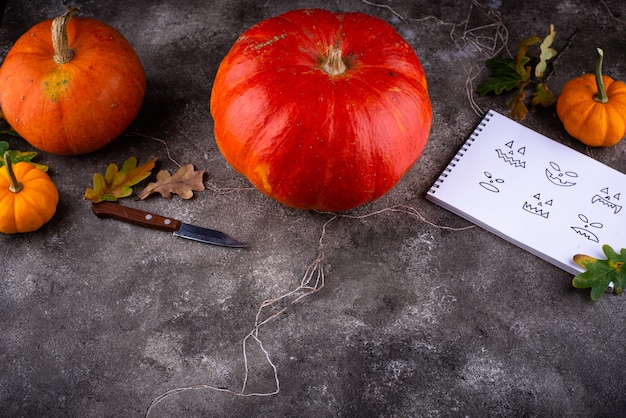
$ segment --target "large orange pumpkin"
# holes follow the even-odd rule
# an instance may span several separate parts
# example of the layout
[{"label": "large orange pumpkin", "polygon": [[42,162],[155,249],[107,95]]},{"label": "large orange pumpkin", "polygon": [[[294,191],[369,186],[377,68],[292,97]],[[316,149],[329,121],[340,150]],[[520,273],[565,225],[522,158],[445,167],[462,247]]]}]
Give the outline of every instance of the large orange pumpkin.
[{"label": "large orange pumpkin", "polygon": [[219,66],[212,91],[210,104],[216,142],[225,159],[265,194],[291,207],[327,211],[344,211],[374,200],[388,192],[413,165],[422,153],[429,136],[432,114],[424,71],[412,47],[387,23],[377,18],[359,13],[336,13],[316,9],[293,11],[262,21],[242,34]]},{"label": "large orange pumpkin", "polygon": [[117,31],[103,22],[90,18],[71,18],[76,9],[70,9],[61,17],[39,23],[18,39],[5,58],[0,70],[0,106],[6,120],[21,136],[38,149],[55,154],[70,155],[84,154],[99,149],[118,137],[137,115],[143,101],[146,84],[144,71],[139,59],[128,41]]}]

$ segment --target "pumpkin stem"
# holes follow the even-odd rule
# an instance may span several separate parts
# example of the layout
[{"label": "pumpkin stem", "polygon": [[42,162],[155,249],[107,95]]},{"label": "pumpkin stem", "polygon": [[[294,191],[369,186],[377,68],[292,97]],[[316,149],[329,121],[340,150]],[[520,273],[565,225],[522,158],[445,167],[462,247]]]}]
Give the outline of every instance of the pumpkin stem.
[{"label": "pumpkin stem", "polygon": [[342,58],[342,54],[340,49],[330,45],[327,58],[321,63],[321,68],[327,73],[332,76],[339,75],[345,73],[347,67]]},{"label": "pumpkin stem", "polygon": [[19,193],[23,189],[23,185],[17,179],[14,172],[10,155],[8,151],[5,151],[3,158],[5,163],[6,169],[8,173],[10,185],[9,186],[9,190],[13,193]]},{"label": "pumpkin stem", "polygon": [[66,26],[78,9],[74,7],[71,7],[62,15],[54,19],[52,23],[52,41],[55,54],[54,52],[53,60],[58,64],[63,64],[72,60],[75,51],[69,48]]},{"label": "pumpkin stem", "polygon": [[603,50],[599,48],[597,48],[598,57],[596,62],[596,66],[595,75],[598,91],[594,97],[596,101],[604,104],[608,102],[609,100],[604,83],[602,75]]}]

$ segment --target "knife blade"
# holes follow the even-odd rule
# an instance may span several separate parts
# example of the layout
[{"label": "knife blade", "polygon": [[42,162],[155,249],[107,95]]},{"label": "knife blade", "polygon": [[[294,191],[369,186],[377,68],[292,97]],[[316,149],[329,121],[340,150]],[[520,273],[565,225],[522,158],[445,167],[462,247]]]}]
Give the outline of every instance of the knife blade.
[{"label": "knife blade", "polygon": [[92,203],[92,211],[99,218],[110,218],[140,226],[174,233],[173,235],[210,244],[229,247],[242,248],[247,246],[247,243],[238,240],[220,231],[187,224],[175,219],[110,202]]}]

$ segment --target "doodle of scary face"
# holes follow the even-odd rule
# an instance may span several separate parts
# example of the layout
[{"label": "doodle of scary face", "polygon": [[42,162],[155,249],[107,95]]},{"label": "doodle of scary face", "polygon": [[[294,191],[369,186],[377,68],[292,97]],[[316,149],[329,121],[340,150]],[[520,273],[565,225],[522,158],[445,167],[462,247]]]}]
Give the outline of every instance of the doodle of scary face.
[{"label": "doodle of scary face", "polygon": [[565,187],[570,187],[575,185],[578,174],[572,171],[562,171],[559,165],[554,162],[549,162],[550,167],[546,168],[545,172],[546,176],[550,182],[558,186]]},{"label": "doodle of scary face", "polygon": [[614,194],[611,199],[609,189],[608,187],[601,189],[602,195],[598,194],[594,195],[592,199],[592,203],[599,203],[611,209],[616,214],[620,212],[622,208],[622,206],[610,200],[613,198],[613,200],[620,200],[621,193]]},{"label": "doodle of scary face", "polygon": [[479,182],[479,185],[485,189],[491,192],[495,193],[499,193],[499,188],[495,185],[504,183],[504,180],[499,178],[494,178],[494,176],[490,173],[486,171],[485,170],[484,174],[488,181],[485,181]]},{"label": "doodle of scary face", "polygon": [[548,219],[550,213],[547,208],[553,205],[553,199],[542,200],[540,193],[536,193],[533,197],[535,201],[533,206],[533,201],[527,201],[523,204],[522,209],[529,213],[540,216],[546,219]]},{"label": "doodle of scary face", "polygon": [[603,224],[599,222],[589,222],[589,219],[583,214],[579,214],[578,218],[585,224],[584,227],[576,227],[572,226],[571,229],[588,240],[599,244],[599,239],[596,234],[591,231],[588,227],[592,227],[598,229],[603,228]]},{"label": "doodle of scary face", "polygon": [[514,151],[514,141],[510,141],[505,144],[505,147],[509,148],[509,151],[498,149],[495,150],[499,157],[506,162],[515,167],[526,168],[526,161],[522,160],[522,158],[526,152],[526,147],[521,147],[517,149],[517,152]]}]

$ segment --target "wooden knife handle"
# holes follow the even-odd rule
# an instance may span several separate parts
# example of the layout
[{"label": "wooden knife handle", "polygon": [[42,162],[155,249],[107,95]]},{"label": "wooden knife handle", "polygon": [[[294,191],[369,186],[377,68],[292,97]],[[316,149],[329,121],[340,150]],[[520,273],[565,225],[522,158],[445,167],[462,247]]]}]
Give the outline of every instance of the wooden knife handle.
[{"label": "wooden knife handle", "polygon": [[181,225],[180,221],[147,212],[141,210],[128,207],[116,203],[108,202],[92,203],[92,210],[97,217],[102,218],[110,218],[126,222],[132,224],[149,228],[172,232],[179,230]]}]

